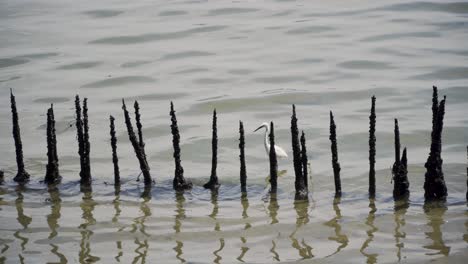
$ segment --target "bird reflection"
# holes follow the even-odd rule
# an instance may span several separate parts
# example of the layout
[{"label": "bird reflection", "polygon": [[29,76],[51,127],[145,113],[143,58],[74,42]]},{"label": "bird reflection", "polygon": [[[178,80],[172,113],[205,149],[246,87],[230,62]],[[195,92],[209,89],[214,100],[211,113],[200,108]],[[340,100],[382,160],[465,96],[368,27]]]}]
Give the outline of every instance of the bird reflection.
[{"label": "bird reflection", "polygon": [[404,249],[404,243],[399,240],[402,239],[406,238],[406,232],[400,230],[401,228],[405,226],[406,222],[405,219],[405,215],[409,207],[409,203],[408,198],[402,198],[404,199],[396,200],[395,203],[394,210],[395,230],[395,234],[394,234],[396,241],[397,252],[397,256],[399,263],[401,260],[401,251],[403,247]]},{"label": "bird reflection", "polygon": [[[14,233],[14,237],[20,240],[21,252],[25,251],[26,246],[29,240],[30,239],[21,235],[21,231],[27,230],[29,225],[32,221],[32,218],[24,214],[23,206],[24,200],[23,192],[25,189],[24,185],[18,185],[16,189],[17,198],[15,201],[15,206],[17,210],[17,219],[18,223],[20,223],[23,228],[23,230],[18,230]],[[24,263],[24,257],[20,254],[19,253],[19,257],[22,263]]]},{"label": "bird reflection", "polygon": [[340,223],[342,218],[341,211],[339,205],[342,199],[338,196],[334,198],[333,207],[336,216],[324,224],[327,226],[333,228],[335,232],[335,236],[329,237],[328,239],[332,241],[336,241],[339,245],[337,249],[331,254],[329,256],[336,254],[346,247],[348,245],[349,241],[348,237],[344,234],[342,232],[342,228]]},{"label": "bird reflection", "polygon": [[88,228],[94,225],[96,221],[93,216],[94,209],[97,204],[92,198],[92,191],[90,187],[81,190],[85,192],[83,194],[82,201],[80,204],[82,211],[82,219],[85,221],[79,227],[81,235],[80,249],[79,254],[79,259],[80,263],[84,263],[95,262],[100,260],[100,258],[91,254],[91,250],[90,241],[91,237],[94,233]]},{"label": "bird reflection", "polygon": [[141,195],[140,210],[143,215],[140,216],[134,219],[132,226],[132,232],[139,230],[142,235],[143,233],[144,239],[140,240],[140,236],[136,236],[134,242],[137,246],[134,252],[137,254],[131,263],[146,263],[146,259],[148,251],[149,246],[147,238],[151,236],[146,232],[145,222],[148,217],[152,215],[151,210],[148,204],[151,199],[151,187],[153,187],[149,185],[144,187],[144,189]]},{"label": "bird reflection", "polygon": [[444,222],[443,215],[447,211],[447,207],[444,201],[439,202],[433,201],[435,202],[426,202],[424,205],[424,211],[428,220],[428,225],[432,230],[432,232],[425,232],[427,238],[432,239],[432,244],[423,246],[424,248],[437,251],[438,252],[432,253],[427,253],[427,255],[434,255],[441,254],[445,256],[448,256],[450,252],[450,247],[445,245],[443,239],[441,227]]},{"label": "bird reflection", "polygon": [[368,264],[372,263],[376,263],[378,254],[369,254],[365,252],[365,250],[373,240],[374,236],[374,233],[379,230],[378,229],[374,224],[376,208],[374,199],[372,198],[370,199],[369,200],[369,206],[370,210],[368,215],[366,219],[366,224],[371,228],[367,231],[366,232],[368,237],[365,241],[361,247],[360,252],[367,258],[367,262]]},{"label": "bird reflection", "polygon": [[[51,213],[47,217],[47,221],[50,231],[51,231],[48,238],[50,240],[56,237],[58,233],[57,232],[57,228],[59,228],[58,221],[61,216],[61,204],[60,193],[58,189],[55,185],[48,186],[48,190],[50,197],[51,209]],[[50,245],[52,247],[51,252],[59,258],[59,263],[65,263],[67,262],[66,258],[63,254],[59,252],[59,247],[51,242]]]},{"label": "bird reflection", "polygon": [[312,247],[307,244],[303,238],[300,244],[295,236],[298,231],[301,227],[309,222],[308,212],[309,200],[303,200],[301,201],[294,201],[294,208],[296,211],[297,216],[296,217],[296,227],[292,234],[289,236],[292,242],[292,247],[298,250],[299,255],[304,259],[308,259],[313,257],[312,251]]},{"label": "bird reflection", "polygon": [[[182,224],[182,220],[186,218],[184,205],[185,201],[185,198],[183,192],[176,192],[176,209],[175,222],[173,228],[176,234],[180,233],[181,231]],[[176,253],[176,258],[180,260],[183,264],[187,261],[183,258],[182,259],[183,251],[183,242],[176,239],[176,247],[173,248]]]},{"label": "bird reflection", "polygon": [[[243,210],[242,213],[242,217],[244,221],[246,221],[244,228],[244,230],[250,229],[251,225],[248,221],[249,217],[247,211],[249,207],[249,203],[247,195],[244,191],[241,197],[241,202]],[[237,258],[240,262],[244,262],[243,258],[249,249],[246,245],[247,241],[247,240],[244,232],[244,236],[241,236],[240,238],[243,245],[241,248],[241,253]]]}]

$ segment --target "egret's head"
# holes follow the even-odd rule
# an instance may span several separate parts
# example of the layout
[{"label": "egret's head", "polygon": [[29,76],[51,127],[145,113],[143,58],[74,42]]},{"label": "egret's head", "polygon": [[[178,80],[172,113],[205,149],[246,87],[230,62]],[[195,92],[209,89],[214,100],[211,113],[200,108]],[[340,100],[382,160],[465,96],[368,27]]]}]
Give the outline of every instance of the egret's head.
[{"label": "egret's head", "polygon": [[265,122],[266,123],[264,123],[255,130],[253,131],[255,132],[262,128],[264,128],[268,130],[268,128],[269,124]]}]

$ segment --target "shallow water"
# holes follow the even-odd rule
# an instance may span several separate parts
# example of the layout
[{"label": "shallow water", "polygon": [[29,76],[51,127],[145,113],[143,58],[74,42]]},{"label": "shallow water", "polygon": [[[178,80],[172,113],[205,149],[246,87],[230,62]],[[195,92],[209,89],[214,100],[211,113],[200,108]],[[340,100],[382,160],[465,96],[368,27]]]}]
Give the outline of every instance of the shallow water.
[{"label": "shallow water", "polygon": [[[0,153],[0,169],[5,170],[6,184],[0,187],[0,263],[82,262],[163,263],[262,263],[299,261],[370,263],[447,261],[460,262],[467,257],[468,221],[465,197],[466,187],[466,146],[468,142],[468,46],[468,3],[441,1],[301,1],[113,1],[4,1],[0,2]],[[280,161],[279,194],[273,198],[268,195],[268,164],[263,145],[263,133],[251,133],[262,122],[275,120],[276,142],[290,153],[290,115],[293,102],[297,107],[300,128],[306,133],[312,175],[309,202],[294,202],[294,178],[292,159]],[[438,85],[440,95],[447,95],[442,157],[449,195],[446,204],[424,204],[422,186],[430,142],[432,85]],[[135,182],[140,170],[125,132],[120,98],[140,101],[147,155],[157,186],[146,191],[141,182]],[[92,170],[94,178],[92,191],[80,189],[77,183],[79,168],[74,122],[73,98],[76,93],[89,98]],[[391,167],[393,163],[393,118],[399,118],[402,145],[408,147],[411,197],[407,204],[395,204],[392,198]],[[54,103],[62,184],[50,189],[40,183],[45,173],[46,153],[45,129],[46,109],[50,103]],[[171,181],[174,171],[170,130],[169,101],[175,102],[181,134],[182,160],[186,177],[194,181],[195,189],[182,195],[171,191]],[[26,165],[33,178],[27,186],[18,186],[11,181],[16,171],[9,101],[9,87],[14,89],[17,98]],[[368,118],[372,94],[377,96],[377,198],[372,202],[367,198],[368,150]],[[338,129],[338,144],[344,194],[341,200],[335,200],[328,133],[329,110],[333,110]],[[222,186],[216,195],[202,189],[211,169],[211,115],[214,107],[218,113],[219,160],[218,173]],[[124,184],[120,190],[114,190],[107,118],[111,114],[116,117],[120,166]],[[238,179],[238,120],[244,120],[249,191],[247,197],[241,197]]]}]

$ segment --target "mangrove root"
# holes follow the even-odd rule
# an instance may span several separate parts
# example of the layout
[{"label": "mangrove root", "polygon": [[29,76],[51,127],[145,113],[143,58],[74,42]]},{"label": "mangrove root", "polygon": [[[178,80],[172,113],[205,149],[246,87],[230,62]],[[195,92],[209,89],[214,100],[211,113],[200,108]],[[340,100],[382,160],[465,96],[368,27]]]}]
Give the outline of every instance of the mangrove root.
[{"label": "mangrove root", "polygon": [[213,112],[212,131],[212,162],[211,173],[209,181],[205,184],[204,183],[204,188],[209,189],[215,189],[219,187],[218,177],[216,172],[217,168],[217,147],[218,143],[217,132],[217,119],[216,110],[215,108]]},{"label": "mangrove root", "polygon": [[112,151],[112,158],[114,170],[114,185],[118,186],[119,184],[120,186],[120,174],[118,162],[117,147],[117,141],[115,129],[115,119],[111,114],[109,118],[110,122],[110,130],[111,142],[110,140]]},{"label": "mangrove root", "polygon": [[369,197],[373,198],[375,195],[376,190],[375,183],[375,166],[376,144],[375,130],[376,122],[376,118],[375,107],[376,97],[372,95],[372,98],[371,113],[369,117],[370,121],[369,138],[369,161],[370,165],[369,174]]},{"label": "mangrove root", "polygon": [[[141,171],[144,177],[144,183],[146,187],[152,184],[152,181],[150,173],[150,169],[146,159],[146,155],[144,149],[144,145],[143,141],[139,142],[135,134],[128,110],[127,110],[124,99],[122,99],[122,108],[124,112],[125,123],[127,128],[129,139],[133,147],[137,158],[139,162]],[[139,112],[135,106],[135,113],[139,120]],[[134,105],[138,107],[138,104]]]},{"label": "mangrove root", "polygon": [[330,136],[329,138],[331,142],[332,164],[334,176],[335,190],[335,197],[341,197],[341,184],[340,173],[341,169],[340,164],[338,161],[338,151],[337,146],[336,131],[336,127],[333,114],[331,110],[330,112]]},{"label": "mangrove root", "polygon": [[393,196],[395,200],[403,198],[407,198],[409,195],[409,183],[407,175],[407,151],[405,147],[402,156],[400,160],[400,138],[398,121],[399,120],[395,119],[395,126],[394,130],[395,138],[395,162],[392,168],[392,172],[393,178],[394,183]]},{"label": "mangrove root", "polygon": [[13,134],[15,145],[16,154],[17,170],[17,174],[14,178],[14,181],[22,183],[29,181],[30,176],[28,172],[26,172],[24,164],[23,155],[21,136],[20,130],[18,113],[17,111],[15,97],[12,92],[12,89],[10,89],[11,113],[12,111]]},{"label": "mangrove root", "polygon": [[171,131],[173,138],[172,142],[173,142],[174,153],[173,155],[175,162],[175,172],[173,182],[173,189],[179,191],[192,188],[192,183],[185,180],[184,175],[184,170],[181,164],[181,152],[179,144],[180,144],[180,138],[179,131],[177,123],[176,113],[174,109],[173,103],[171,101],[170,117],[171,115]]},{"label": "mangrove root", "polygon": [[59,167],[57,149],[56,131],[55,124],[55,119],[54,114],[53,105],[47,110],[47,123],[46,127],[47,141],[47,151],[48,163],[46,167],[46,173],[44,181],[45,183],[50,184],[60,182],[61,178],[62,178],[59,173]]},{"label": "mangrove root", "polygon": [[425,192],[424,196],[426,200],[445,200],[447,195],[447,191],[442,168],[443,161],[441,157],[442,144],[441,139],[443,127],[443,122],[445,111],[446,96],[439,104],[438,99],[437,87],[433,86],[433,97],[432,101],[433,103],[432,108],[433,116],[432,120],[433,124],[432,128],[430,153],[427,161],[425,165],[426,170],[424,188]]}]

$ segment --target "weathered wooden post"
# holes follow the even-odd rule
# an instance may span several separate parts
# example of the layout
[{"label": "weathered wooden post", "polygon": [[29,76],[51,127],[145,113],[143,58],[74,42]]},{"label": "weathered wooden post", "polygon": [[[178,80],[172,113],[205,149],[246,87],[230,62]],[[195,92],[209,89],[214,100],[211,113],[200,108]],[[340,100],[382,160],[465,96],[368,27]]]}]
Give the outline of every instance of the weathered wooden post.
[{"label": "weathered wooden post", "polygon": [[371,113],[369,117],[370,121],[369,138],[369,160],[370,164],[369,177],[369,197],[373,198],[375,195],[376,190],[375,183],[375,169],[376,141],[375,132],[376,120],[375,107],[376,97],[372,95],[372,100]]},{"label": "weathered wooden post", "polygon": [[335,197],[341,197],[342,190],[341,189],[341,184],[340,173],[341,169],[340,165],[338,161],[338,151],[337,146],[336,131],[336,127],[333,114],[331,110],[330,112],[330,136],[329,138],[331,142],[332,164],[334,176],[335,190]]},{"label": "weathered wooden post", "polygon": [[277,192],[277,176],[278,178],[277,169],[278,169],[277,158],[275,148],[274,127],[274,126],[273,122],[270,122],[270,129],[269,140],[270,146],[269,153],[270,173],[270,180],[271,188],[270,193],[276,194]]},{"label": "weathered wooden post", "polygon": [[141,142],[139,142],[134,132],[133,126],[131,122],[130,116],[128,111],[126,108],[125,102],[122,98],[122,108],[124,112],[125,123],[126,125],[129,138],[130,142],[131,142],[135,152],[137,158],[139,162],[141,171],[144,177],[144,182],[145,186],[148,186],[152,184],[152,181],[150,173],[150,169],[146,159],[146,155],[144,149]]},{"label": "weathered wooden post", "polygon": [[61,178],[62,178],[59,173],[59,169],[57,149],[57,145],[55,124],[55,120],[53,108],[53,104],[47,111],[47,123],[46,127],[47,143],[47,151],[48,163],[46,167],[46,173],[45,177],[44,182],[48,184],[56,183],[60,182]]},{"label": "weathered wooden post", "polygon": [[247,189],[246,185],[247,175],[246,171],[245,154],[245,142],[244,131],[243,122],[239,120],[239,133],[240,135],[239,142],[240,156],[239,154],[240,162],[240,175],[241,191],[242,193],[246,193]]},{"label": "weathered wooden post", "polygon": [[12,89],[10,89],[10,93],[11,109],[12,115],[13,131],[12,131],[15,144],[16,155],[17,169],[17,174],[14,178],[14,182],[24,183],[29,181],[30,175],[25,169],[23,157],[23,151],[21,137],[19,122],[18,112],[17,112],[15,96],[13,94]]},{"label": "weathered wooden post", "polygon": [[308,161],[306,143],[305,134],[303,130],[300,138],[301,146],[301,159],[303,183],[303,189],[301,189],[298,193],[296,190],[296,194],[295,199],[298,200],[308,200]]},{"label": "weathered wooden post", "polygon": [[447,195],[447,189],[445,183],[442,167],[443,161],[441,157],[442,143],[441,139],[443,127],[443,122],[445,111],[446,96],[443,100],[441,100],[439,105],[438,98],[437,87],[433,86],[433,103],[432,107],[433,117],[433,129],[431,135],[431,144],[430,153],[427,161],[425,164],[427,171],[425,175],[425,181],[424,185],[426,201],[435,200],[445,200]]},{"label": "weathered wooden post", "polygon": [[173,155],[175,163],[175,172],[173,182],[173,186],[174,190],[179,191],[192,188],[192,183],[185,180],[184,175],[184,170],[181,164],[181,152],[179,144],[180,144],[180,138],[176,115],[175,113],[173,102],[171,102],[170,117],[171,115],[171,131],[173,138],[173,145],[174,153]]},{"label": "weathered wooden post", "polygon": [[214,189],[218,188],[220,184],[219,185],[217,174],[216,172],[217,168],[217,148],[218,144],[217,131],[217,121],[216,108],[213,112],[212,135],[212,162],[211,173],[209,181],[204,185],[204,188],[209,189]]},{"label": "weathered wooden post", "polygon": [[120,185],[120,174],[118,162],[117,147],[117,141],[115,129],[115,119],[111,114],[109,118],[110,122],[110,133],[111,139],[110,143],[111,143],[112,154],[112,158],[114,170],[114,185],[116,185],[116,186]]}]

